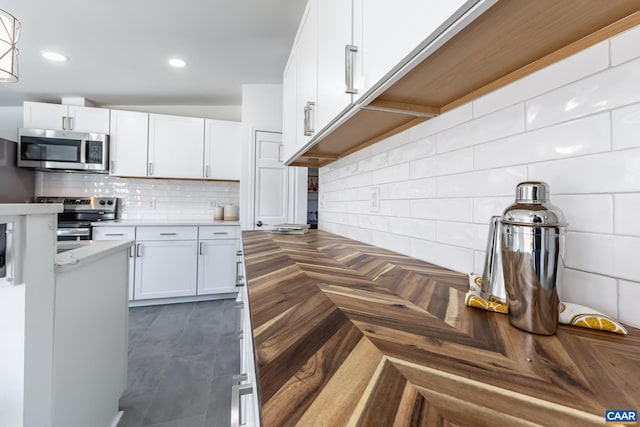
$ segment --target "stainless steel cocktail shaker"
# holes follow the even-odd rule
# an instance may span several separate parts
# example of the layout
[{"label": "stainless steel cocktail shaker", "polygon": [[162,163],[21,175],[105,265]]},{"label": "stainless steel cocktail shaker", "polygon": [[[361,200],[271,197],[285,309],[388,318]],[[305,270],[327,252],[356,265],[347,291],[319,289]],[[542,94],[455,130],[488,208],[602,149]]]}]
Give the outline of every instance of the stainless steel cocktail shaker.
[{"label": "stainless steel cocktail shaker", "polygon": [[502,270],[508,305],[510,322],[516,327],[534,333],[546,335],[555,334],[557,329],[559,300],[556,288],[556,282],[566,223],[563,213],[548,201],[549,187],[545,182],[532,181],[517,184],[515,203],[504,211],[501,221],[501,252]]}]

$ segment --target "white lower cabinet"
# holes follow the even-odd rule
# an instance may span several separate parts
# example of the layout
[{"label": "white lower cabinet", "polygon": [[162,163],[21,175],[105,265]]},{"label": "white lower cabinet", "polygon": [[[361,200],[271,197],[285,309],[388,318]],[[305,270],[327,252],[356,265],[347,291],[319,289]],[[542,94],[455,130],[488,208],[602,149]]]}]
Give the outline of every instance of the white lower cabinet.
[{"label": "white lower cabinet", "polygon": [[[136,231],[135,227],[93,227],[93,240],[135,240]],[[132,246],[129,251],[128,292],[128,297],[129,301],[134,300],[134,288],[135,266],[135,246]]]},{"label": "white lower cabinet", "polygon": [[201,295],[236,292],[236,283],[238,239],[225,239],[223,240],[200,240],[199,245],[198,276],[197,295]]},{"label": "white lower cabinet", "polygon": [[135,296],[136,300],[145,299],[191,296],[195,295],[197,275],[197,241],[151,241],[137,242],[136,247]]},{"label": "white lower cabinet", "polygon": [[241,229],[237,226],[140,226],[136,227],[96,226],[93,230],[93,238],[97,240],[136,240],[136,245],[131,248],[129,262],[129,301],[141,301],[168,298],[193,297],[237,293],[236,280],[238,273],[238,253]]}]

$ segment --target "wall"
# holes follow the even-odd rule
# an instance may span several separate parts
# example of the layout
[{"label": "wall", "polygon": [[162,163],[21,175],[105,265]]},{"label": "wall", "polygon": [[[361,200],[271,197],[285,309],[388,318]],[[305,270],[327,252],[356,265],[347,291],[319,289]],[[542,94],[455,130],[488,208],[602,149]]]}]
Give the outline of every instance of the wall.
[{"label": "wall", "polygon": [[[243,229],[253,229],[253,210],[254,206],[253,197],[254,169],[255,162],[254,137],[255,130],[282,132],[282,123],[283,97],[281,84],[247,84],[242,86],[242,115],[244,138],[243,137],[242,172],[240,187],[240,198],[241,202],[240,217],[241,224]],[[306,169],[293,168],[294,173],[290,174],[291,216],[290,222],[299,221],[303,219],[306,223]],[[300,217],[294,217],[293,207],[298,204],[296,211]]]},{"label": "wall", "polygon": [[23,203],[32,201],[34,193],[34,169],[20,168],[16,167],[17,159],[17,144],[13,141],[7,140],[0,137],[0,203]]},{"label": "wall", "polygon": [[22,107],[8,107],[0,107],[0,138],[8,139],[15,142],[17,139],[17,129],[22,127],[23,117]]},{"label": "wall", "polygon": [[[541,180],[549,182],[552,202],[563,210],[569,223],[566,240],[565,275],[558,292],[564,300],[589,306],[640,327],[640,271],[637,267],[640,245],[640,52],[639,26],[474,101],[326,166],[320,170],[320,228],[332,232],[389,249],[462,272],[482,272],[490,215],[498,215],[513,202],[516,183],[527,180]],[[378,188],[380,192],[380,210],[374,213],[371,208],[371,192]]]},{"label": "wall", "polygon": [[37,171],[36,176],[36,196],[81,196],[85,195],[104,196],[115,196],[123,199],[122,219],[194,220],[213,219],[215,205],[239,204],[239,182],[223,182],[155,179],[138,179],[111,177],[107,175],[97,174],[43,172]]}]

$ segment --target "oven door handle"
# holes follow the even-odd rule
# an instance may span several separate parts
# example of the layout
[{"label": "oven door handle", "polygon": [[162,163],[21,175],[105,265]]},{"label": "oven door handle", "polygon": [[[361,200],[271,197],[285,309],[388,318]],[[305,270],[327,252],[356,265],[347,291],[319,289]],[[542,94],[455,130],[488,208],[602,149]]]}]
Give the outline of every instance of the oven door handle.
[{"label": "oven door handle", "polygon": [[57,236],[89,236],[90,234],[90,228],[67,228],[63,229],[57,229],[57,233],[56,231]]}]

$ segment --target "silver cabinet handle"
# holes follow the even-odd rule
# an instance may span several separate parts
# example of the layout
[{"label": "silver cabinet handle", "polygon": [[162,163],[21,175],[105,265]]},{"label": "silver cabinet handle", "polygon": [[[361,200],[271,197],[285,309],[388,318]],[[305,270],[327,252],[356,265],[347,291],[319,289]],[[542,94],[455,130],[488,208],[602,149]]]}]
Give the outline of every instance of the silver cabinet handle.
[{"label": "silver cabinet handle", "polygon": [[129,258],[133,258],[135,254],[134,253],[134,247],[133,245],[129,247]]},{"label": "silver cabinet handle", "polygon": [[206,165],[205,170],[205,177],[208,178],[210,173],[210,166],[208,165]]},{"label": "silver cabinet handle", "polygon": [[67,117],[66,116],[62,116],[62,128],[63,130],[67,130],[66,127],[66,121]]},{"label": "silver cabinet handle", "polygon": [[233,385],[232,388],[231,414],[230,425],[232,427],[239,427],[243,426],[241,418],[241,396],[248,395],[253,393],[253,385],[249,383],[250,384]]},{"label": "silver cabinet handle", "polygon": [[200,242],[199,247],[199,253],[200,255],[204,255],[204,242]]},{"label": "silver cabinet handle", "polygon": [[69,130],[73,130],[74,128],[74,120],[73,122],[74,118],[72,117],[68,117],[69,129]]},{"label": "silver cabinet handle", "polygon": [[[236,315],[236,329],[238,337],[241,338],[243,337],[243,318],[244,302],[242,301],[238,301],[235,303]],[[246,377],[243,379],[246,380]]]},{"label": "silver cabinet handle", "polygon": [[239,250],[238,250],[236,255],[238,256],[242,256],[243,254],[243,252]]},{"label": "silver cabinet handle", "polygon": [[354,56],[358,51],[358,47],[354,45],[347,44],[345,47],[345,82],[346,88],[345,93],[350,94],[357,94],[357,90],[354,86]]},{"label": "silver cabinet handle", "polygon": [[175,232],[162,232],[161,231],[160,236],[174,236],[178,234]]},{"label": "silver cabinet handle", "polygon": [[105,233],[105,236],[124,236],[124,233]]},{"label": "silver cabinet handle", "polygon": [[137,244],[136,247],[136,257],[141,257],[142,255],[142,244]]},{"label": "silver cabinet handle", "polygon": [[110,173],[115,173],[115,162],[116,161],[112,160],[110,162]]},{"label": "silver cabinet handle", "polygon": [[229,234],[228,232],[213,232],[213,235],[224,235]]},{"label": "silver cabinet handle", "polygon": [[150,162],[148,165],[148,174],[149,176],[153,175],[153,163]]},{"label": "silver cabinet handle", "polygon": [[312,136],[315,131],[313,123],[314,122],[313,117],[315,103],[309,100],[304,107],[304,136]]},{"label": "silver cabinet handle", "polygon": [[278,145],[278,161],[283,162],[282,153],[283,144],[279,144],[281,145]]}]

